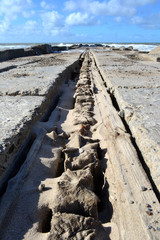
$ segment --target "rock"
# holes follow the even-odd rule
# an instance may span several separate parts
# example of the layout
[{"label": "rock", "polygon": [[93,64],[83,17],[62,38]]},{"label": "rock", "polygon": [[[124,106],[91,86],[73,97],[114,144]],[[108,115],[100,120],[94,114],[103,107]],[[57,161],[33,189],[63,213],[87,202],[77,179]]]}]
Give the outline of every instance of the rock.
[{"label": "rock", "polygon": [[75,44],[69,47],[70,50],[79,48],[80,47],[82,46],[78,45]]},{"label": "rock", "polygon": [[55,213],[59,212],[64,213],[70,213],[79,214],[83,216],[90,217],[92,217],[96,219],[98,218],[98,210],[97,206],[98,202],[98,198],[90,189],[94,188],[93,187],[93,179],[92,175],[89,170],[83,170],[71,172],[69,169],[67,171],[63,173],[57,183],[58,189],[57,194],[55,198],[55,203],[53,207],[53,212]]},{"label": "rock", "polygon": [[125,48],[125,51],[132,51],[133,50],[133,46],[128,46],[130,47]]},{"label": "rock", "polygon": [[73,152],[71,155],[71,153],[66,155],[66,158],[64,163],[65,169],[69,169],[73,171],[74,170],[82,169],[88,165],[88,164],[92,163],[96,165],[98,165],[99,161],[97,157],[97,148],[98,144],[97,143],[95,144],[88,144],[88,148],[86,151],[84,146],[83,148],[83,152],[82,153],[78,155],[78,150],[79,152],[78,148],[76,153],[75,151],[73,156]]},{"label": "rock", "polygon": [[35,50],[34,52],[34,49],[30,47],[31,48],[28,48],[24,49],[24,52],[25,56],[33,56],[37,55],[36,52]]},{"label": "rock", "polygon": [[5,50],[0,52],[0,61],[5,61],[10,60],[14,58],[23,57],[25,54],[24,49],[8,49],[10,50]]},{"label": "rock", "polygon": [[68,50],[68,47],[66,46],[52,46],[52,52],[59,52]]},{"label": "rock", "polygon": [[39,191],[43,191],[45,188],[45,184],[40,184],[38,188]]},{"label": "rock", "polygon": [[101,44],[94,44],[94,47],[103,47],[103,45]]},{"label": "rock", "polygon": [[[70,149],[65,149],[64,151],[65,155],[64,168],[65,170],[69,169],[72,171],[83,169],[89,169],[92,174],[94,183],[94,190],[98,195],[100,192],[101,187],[102,189],[103,181],[104,181],[98,157],[99,142],[87,143],[87,137],[86,139],[82,137],[80,149],[74,149],[76,148]],[[82,150],[83,148],[83,152]],[[98,178],[98,182],[97,180]]]},{"label": "rock", "polygon": [[76,148],[76,149],[81,147],[82,145],[82,140],[83,140],[81,136],[76,132],[77,133],[72,134],[70,138],[70,142],[69,140],[68,144],[66,144],[66,148],[70,148],[68,149],[72,148]]},{"label": "rock", "polygon": [[50,236],[49,234],[48,240],[62,240],[66,239],[71,240],[78,240],[82,239],[91,240],[91,239],[98,240],[105,240],[109,239],[107,235],[107,233],[101,224],[100,221],[94,219],[90,217],[86,217],[78,215],[72,214],[68,214],[64,213],[60,214],[61,213],[57,213],[52,217]]},{"label": "rock", "polygon": [[147,189],[145,186],[141,186],[141,189],[142,191],[146,191]]},{"label": "rock", "polygon": [[[81,136],[78,132],[74,132],[76,133],[71,134],[69,141],[66,145],[66,149],[64,149],[64,151],[65,153],[70,152],[70,148],[75,149],[75,151],[79,148],[84,147],[85,145],[85,149],[95,149],[99,146],[97,145],[99,141],[99,140],[96,139],[94,140],[87,137]],[[90,146],[86,144],[96,144],[91,146]]]},{"label": "rock", "polygon": [[124,51],[125,49],[124,45],[123,47],[122,45],[119,49],[119,50]]},{"label": "rock", "polygon": [[153,212],[148,210],[146,212],[149,216],[153,215]]},{"label": "rock", "polygon": [[46,54],[54,52],[53,51],[52,46],[47,44],[41,44],[43,45],[38,45],[31,48],[33,50],[34,50],[37,55]]},{"label": "rock", "polygon": [[124,110],[122,110],[118,113],[121,118],[124,118],[124,114],[125,114]]},{"label": "rock", "polygon": [[148,208],[151,208],[151,205],[147,203],[144,205]]}]

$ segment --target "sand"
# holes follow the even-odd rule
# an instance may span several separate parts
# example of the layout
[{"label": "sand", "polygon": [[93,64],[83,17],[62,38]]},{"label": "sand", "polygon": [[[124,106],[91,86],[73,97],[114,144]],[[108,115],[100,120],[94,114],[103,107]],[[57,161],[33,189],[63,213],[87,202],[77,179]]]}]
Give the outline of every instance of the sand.
[{"label": "sand", "polygon": [[[159,144],[158,140],[159,118],[158,112],[159,104],[159,80],[158,76],[160,68],[158,62],[140,60],[141,56],[133,60],[134,52],[118,51],[110,51],[110,49],[95,48],[91,51],[82,54],[78,64],[68,68],[68,77],[60,79],[61,93],[54,108],[50,109],[50,113],[44,122],[39,117],[33,122],[31,147],[23,147],[27,152],[23,162],[19,167],[19,171],[9,180],[8,185],[0,201],[0,223],[1,239],[5,240],[16,239],[44,239],[111,239],[115,240],[122,239],[128,240],[151,239],[159,239],[159,222],[160,214],[158,189],[160,188],[158,170]],[[40,69],[35,66],[31,72],[35,74],[35,80],[42,75],[44,79],[51,77],[47,60],[51,55],[45,55],[42,61],[47,61],[47,66],[41,65]],[[63,55],[63,59],[67,59],[67,64],[77,60],[80,54],[78,52],[73,54],[72,58],[68,55]],[[37,83],[37,88],[45,93],[34,97],[48,98],[47,90]],[[16,161],[24,156],[22,151]],[[15,97],[15,101],[18,96],[8,96],[4,95],[0,97]],[[150,173],[146,170],[144,163],[149,167]],[[35,109],[35,102],[31,107]],[[16,166],[12,165],[13,172]],[[40,111],[44,114],[44,108]],[[53,88],[57,87],[58,81]],[[31,83],[35,87],[35,82]],[[56,56],[60,58],[61,54]],[[29,84],[27,88],[31,89]]]}]

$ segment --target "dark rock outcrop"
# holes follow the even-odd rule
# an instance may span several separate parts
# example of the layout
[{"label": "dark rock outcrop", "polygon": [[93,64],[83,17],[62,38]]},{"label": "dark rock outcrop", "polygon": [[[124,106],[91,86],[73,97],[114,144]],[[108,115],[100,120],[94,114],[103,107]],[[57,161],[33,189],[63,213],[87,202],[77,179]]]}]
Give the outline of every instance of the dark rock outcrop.
[{"label": "dark rock outcrop", "polygon": [[25,54],[24,49],[8,49],[10,50],[5,50],[0,52],[0,61],[2,61],[11,60],[11,59],[25,56]]},{"label": "dark rock outcrop", "polygon": [[43,45],[38,45],[31,48],[31,49],[35,51],[36,55],[46,54],[54,52],[53,51],[52,46],[48,44],[41,44]]},{"label": "dark rock outcrop", "polygon": [[90,239],[99,240],[107,240],[108,238],[105,230],[99,221],[91,217],[86,217],[78,215],[72,214],[68,214],[64,213],[62,214],[58,213],[53,216],[51,225],[52,225],[51,233],[50,234],[48,240],[61,240],[68,239],[72,240],[85,239],[92,240]]}]

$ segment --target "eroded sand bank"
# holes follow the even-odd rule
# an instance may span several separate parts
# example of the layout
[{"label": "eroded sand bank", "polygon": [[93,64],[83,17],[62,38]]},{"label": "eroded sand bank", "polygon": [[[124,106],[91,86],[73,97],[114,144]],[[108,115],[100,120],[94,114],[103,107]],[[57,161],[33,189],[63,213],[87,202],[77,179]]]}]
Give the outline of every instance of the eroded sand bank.
[{"label": "eroded sand bank", "polygon": [[75,52],[70,54],[66,53],[53,54],[20,58],[17,58],[13,60],[2,62],[0,72],[0,106],[1,110],[0,119],[0,177],[3,176],[11,163],[14,156],[24,141],[35,121],[42,119],[47,109],[56,102],[56,97],[60,94],[60,90],[62,83],[72,76],[69,75],[78,65],[79,52]]}]

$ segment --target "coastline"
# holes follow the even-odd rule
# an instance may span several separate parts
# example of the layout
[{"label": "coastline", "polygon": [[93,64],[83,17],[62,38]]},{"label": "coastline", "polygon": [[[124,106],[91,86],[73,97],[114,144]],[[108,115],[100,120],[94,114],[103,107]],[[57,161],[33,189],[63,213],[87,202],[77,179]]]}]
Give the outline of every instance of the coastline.
[{"label": "coastline", "polygon": [[[125,43],[112,43],[108,42],[104,43],[99,42],[101,43],[48,43],[50,45],[53,47],[65,47],[69,48],[75,45],[77,45],[77,46],[81,44],[84,45],[88,45],[89,47],[98,44],[105,47],[105,46],[109,46],[111,47],[113,46],[117,48],[122,47],[122,46],[127,47],[132,46],[134,50],[136,49],[139,51],[147,51],[147,52],[152,50],[159,45],[160,45],[160,43]],[[7,50],[11,49],[28,48],[40,45],[43,45],[47,43],[45,43],[0,43],[0,51]]]}]

